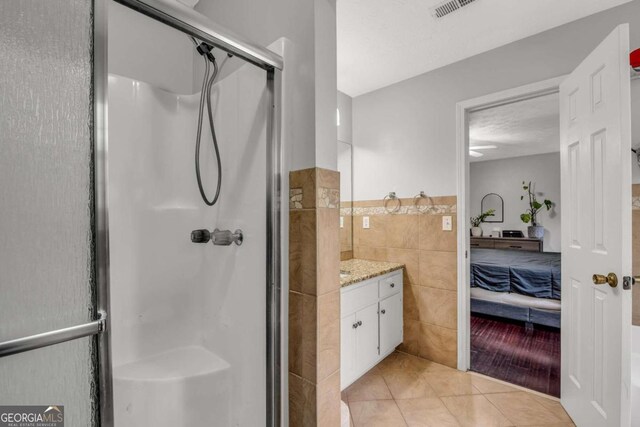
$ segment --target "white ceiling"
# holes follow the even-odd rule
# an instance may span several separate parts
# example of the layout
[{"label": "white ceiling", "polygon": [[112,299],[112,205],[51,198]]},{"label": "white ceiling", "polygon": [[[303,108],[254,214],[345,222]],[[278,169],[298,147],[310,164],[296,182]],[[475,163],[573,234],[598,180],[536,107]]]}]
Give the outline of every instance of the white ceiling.
[{"label": "white ceiling", "polygon": [[[469,141],[470,149],[482,153],[483,157],[470,157],[471,162],[483,161],[539,154],[559,151],[559,97],[557,93],[475,112],[469,114]],[[487,146],[496,145],[496,149],[488,149],[474,150],[474,146]]]},{"label": "white ceiling", "polygon": [[552,28],[630,1],[623,0],[478,0],[442,18],[434,19],[429,9],[442,0],[337,0],[337,45],[338,89],[353,97],[369,92]]}]

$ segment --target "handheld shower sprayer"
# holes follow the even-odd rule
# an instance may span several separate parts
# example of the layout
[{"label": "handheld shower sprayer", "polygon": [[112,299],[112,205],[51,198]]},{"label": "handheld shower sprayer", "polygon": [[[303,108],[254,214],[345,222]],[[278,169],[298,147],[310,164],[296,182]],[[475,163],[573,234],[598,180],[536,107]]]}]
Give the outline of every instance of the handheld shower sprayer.
[{"label": "handheld shower sprayer", "polygon": [[[222,166],[220,154],[215,128],[211,98],[211,89],[219,71],[216,59],[212,54],[213,46],[203,42],[199,44],[193,36],[192,40],[196,47],[196,50],[203,56],[205,64],[205,71],[203,79],[198,116],[195,153],[195,170],[198,187],[201,197],[206,205],[211,206],[215,205],[220,195],[222,176]],[[209,200],[203,186],[200,170],[200,150],[202,131],[203,116],[205,105],[206,104],[208,118],[217,165],[217,184],[215,194],[213,199]],[[211,74],[211,65],[213,65],[213,71]]]},{"label": "handheld shower sprayer", "polygon": [[[200,194],[205,204],[209,206],[215,205],[218,200],[220,194],[222,177],[222,166],[220,154],[213,117],[213,112],[211,100],[211,90],[219,71],[219,67],[213,54],[211,53],[214,47],[204,42],[199,43],[192,36],[192,40],[198,53],[203,56],[205,64],[205,69],[199,106],[195,153],[195,169],[197,182]],[[202,124],[205,105],[206,104],[208,118],[217,165],[217,185],[215,194],[213,199],[209,200],[205,192],[202,182],[200,170],[200,150],[202,131]],[[191,232],[191,241],[195,243],[206,243],[211,240],[214,245],[228,246],[234,243],[239,246],[243,243],[243,231],[238,229],[233,232],[229,230],[220,230],[216,228],[212,233],[206,229],[199,229]],[[213,65],[213,71],[210,70]]]}]

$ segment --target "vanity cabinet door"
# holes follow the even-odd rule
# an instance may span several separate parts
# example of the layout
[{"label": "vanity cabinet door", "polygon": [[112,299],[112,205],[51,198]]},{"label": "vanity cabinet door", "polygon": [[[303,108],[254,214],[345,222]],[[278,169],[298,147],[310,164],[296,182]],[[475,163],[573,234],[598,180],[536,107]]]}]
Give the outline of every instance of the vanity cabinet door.
[{"label": "vanity cabinet door", "polygon": [[377,362],[379,354],[378,315],[378,302],[360,310],[356,314],[356,318],[358,326],[356,330],[356,341],[357,365],[360,370],[364,371],[369,369]]},{"label": "vanity cabinet door", "polygon": [[390,351],[402,342],[403,338],[403,332],[402,293],[398,293],[380,301],[380,354],[384,354]]},{"label": "vanity cabinet door", "polygon": [[341,319],[341,380],[342,388],[351,383],[358,374],[357,370],[356,340],[357,328],[356,313],[346,316]]}]

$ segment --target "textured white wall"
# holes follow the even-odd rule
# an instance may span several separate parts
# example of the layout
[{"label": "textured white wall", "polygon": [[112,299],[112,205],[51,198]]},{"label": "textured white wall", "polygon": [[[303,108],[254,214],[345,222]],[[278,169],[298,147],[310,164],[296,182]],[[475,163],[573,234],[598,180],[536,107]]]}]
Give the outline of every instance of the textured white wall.
[{"label": "textured white wall", "polygon": [[481,200],[487,193],[497,193],[504,199],[504,223],[483,223],[482,227],[485,235],[489,235],[495,226],[503,230],[522,230],[526,236],[526,225],[519,218],[520,214],[524,212],[528,205],[527,200],[521,201],[520,196],[525,194],[522,188],[522,181],[531,181],[535,184],[534,188],[538,194],[538,198],[541,203],[546,197],[556,203],[554,208],[548,212],[544,208],[538,215],[538,223],[545,227],[544,247],[545,251],[559,252],[561,250],[560,233],[561,214],[560,183],[560,153],[545,154],[479,162],[470,163],[470,203],[469,210],[471,215],[476,216],[481,212]]},{"label": "textured white wall", "polygon": [[569,73],[616,25],[627,22],[631,23],[631,46],[640,47],[640,1],[635,1],[513,43],[353,99],[354,181],[354,200],[378,199],[390,191],[396,191],[400,197],[411,197],[422,190],[433,196],[456,194],[456,147],[455,104],[460,101]]}]

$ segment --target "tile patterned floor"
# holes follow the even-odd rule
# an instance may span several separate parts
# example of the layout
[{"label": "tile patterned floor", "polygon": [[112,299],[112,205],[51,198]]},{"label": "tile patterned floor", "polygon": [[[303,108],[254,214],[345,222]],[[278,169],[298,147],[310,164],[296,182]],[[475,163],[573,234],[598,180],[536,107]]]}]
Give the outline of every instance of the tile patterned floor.
[{"label": "tile patterned floor", "polygon": [[511,426],[548,427],[566,427],[575,426],[560,404],[555,400],[498,382],[476,374],[464,373],[442,365],[396,351],[342,393],[342,400],[348,404],[351,412],[351,425],[355,427],[415,427],[507,427]]}]

